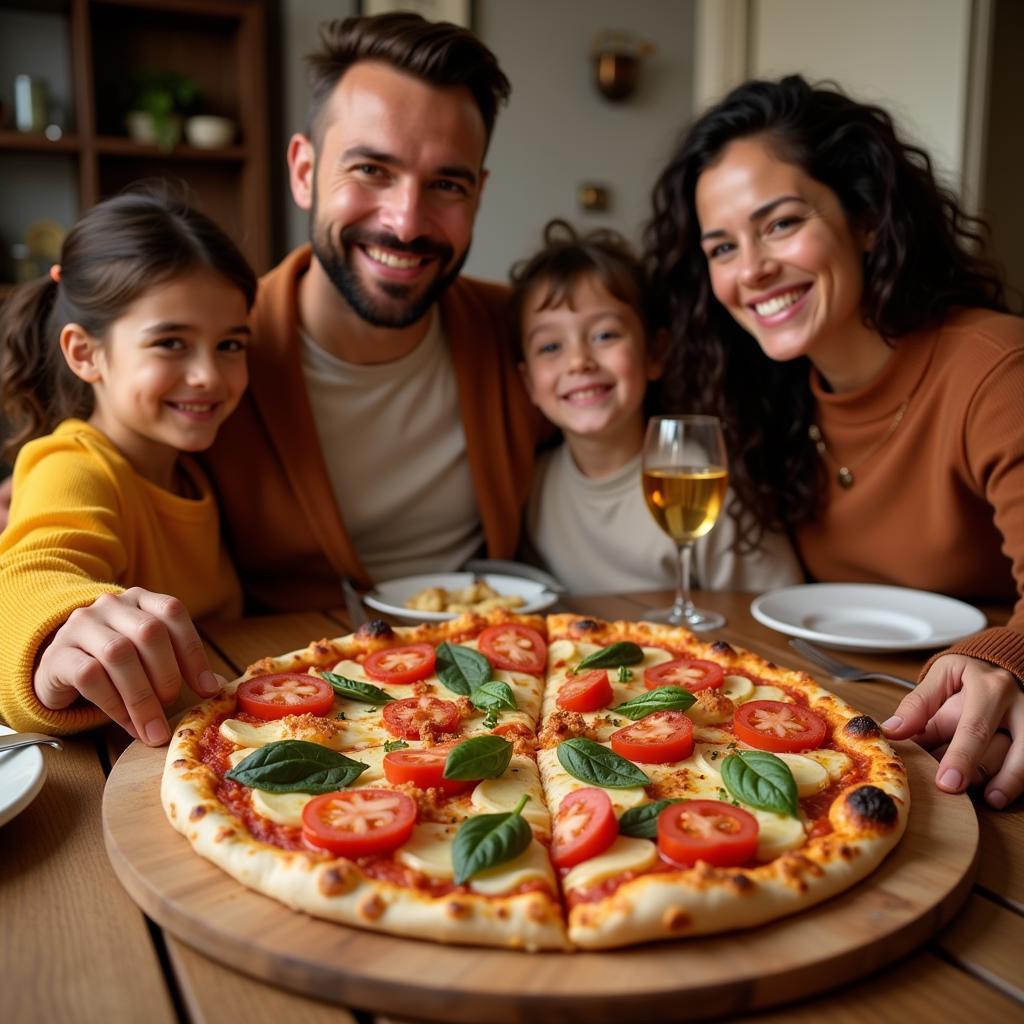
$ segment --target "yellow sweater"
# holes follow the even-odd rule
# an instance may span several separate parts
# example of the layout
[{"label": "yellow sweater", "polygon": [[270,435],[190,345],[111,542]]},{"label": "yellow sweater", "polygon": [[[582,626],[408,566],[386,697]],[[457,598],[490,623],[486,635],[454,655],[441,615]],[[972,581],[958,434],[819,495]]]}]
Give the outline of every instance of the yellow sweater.
[{"label": "yellow sweater", "polygon": [[180,598],[193,618],[238,616],[241,610],[241,587],[221,541],[216,502],[207,479],[191,459],[183,463],[202,496],[197,500],[182,498],[143,479],[103,435],[81,420],[65,420],[53,434],[25,445],[15,463],[10,523],[0,536],[0,715],[13,729],[68,733],[96,726],[107,719],[100,710],[82,700],[59,712],[44,707],[36,697],[31,683],[40,648],[76,608],[89,605],[103,593],[118,593],[132,585]]}]

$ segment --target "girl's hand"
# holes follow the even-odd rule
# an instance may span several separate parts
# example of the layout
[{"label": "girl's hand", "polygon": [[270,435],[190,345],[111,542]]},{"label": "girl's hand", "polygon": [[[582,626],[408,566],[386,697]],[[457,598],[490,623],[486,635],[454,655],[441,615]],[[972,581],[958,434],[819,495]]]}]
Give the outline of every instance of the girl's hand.
[{"label": "girl's hand", "polygon": [[206,659],[202,643],[183,604],[175,598],[134,587],[117,595],[103,595],[91,605],[74,611],[44,650],[33,680],[36,695],[47,708],[64,709],[81,696],[90,701],[133,736],[151,745],[166,743],[170,734],[164,710],[178,695],[183,681],[200,696],[207,697],[218,691],[219,684]]},{"label": "girl's hand", "polygon": [[1000,810],[1024,792],[1024,695],[1014,675],[988,662],[951,653],[937,658],[918,686],[901,701],[893,716],[881,725],[890,739],[913,739],[941,758],[935,779],[939,789],[960,793],[968,784],[984,785],[986,802]]}]

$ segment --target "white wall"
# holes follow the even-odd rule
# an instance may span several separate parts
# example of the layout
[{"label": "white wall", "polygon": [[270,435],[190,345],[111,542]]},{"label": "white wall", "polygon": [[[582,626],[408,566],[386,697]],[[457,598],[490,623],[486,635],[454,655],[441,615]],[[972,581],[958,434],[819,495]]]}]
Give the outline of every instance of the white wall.
[{"label": "white wall", "polygon": [[[612,226],[636,241],[648,213],[650,189],[679,132],[692,113],[692,0],[510,0],[475,0],[474,30],[496,54],[513,86],[511,103],[500,112],[487,162],[490,170],[467,272],[497,280],[505,280],[511,264],[536,249],[544,223],[553,216],[563,216],[582,227]],[[303,127],[308,93],[301,57],[316,47],[318,23],[354,12],[355,0],[282,0],[285,136]],[[631,99],[616,105],[603,99],[593,85],[589,55],[593,37],[601,29],[623,30],[656,44],[656,53],[644,62],[639,88]],[[577,206],[577,187],[584,182],[603,183],[610,189],[612,203],[606,214],[584,213]],[[289,195],[286,228],[288,249],[307,239],[307,215],[295,209]]]},{"label": "white wall", "polygon": [[883,105],[893,114],[904,134],[927,149],[948,185],[959,191],[961,182],[969,68],[971,0],[750,0],[748,72],[757,77],[774,77],[797,70],[811,79],[833,79],[856,98]]}]

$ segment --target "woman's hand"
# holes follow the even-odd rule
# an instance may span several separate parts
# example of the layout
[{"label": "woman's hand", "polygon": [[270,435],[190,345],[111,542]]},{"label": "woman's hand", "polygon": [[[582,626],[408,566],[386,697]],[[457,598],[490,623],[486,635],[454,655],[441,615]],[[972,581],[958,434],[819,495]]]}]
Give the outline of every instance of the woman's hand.
[{"label": "woman's hand", "polygon": [[175,598],[134,587],[116,595],[103,595],[91,605],[74,611],[45,648],[33,679],[35,693],[43,705],[55,710],[67,707],[80,696],[93,703],[134,737],[154,746],[167,742],[170,734],[164,710],[178,695],[183,681],[201,697],[211,696],[220,686],[206,659],[202,642],[183,604]]},{"label": "woman's hand", "polygon": [[937,658],[918,686],[902,700],[891,718],[881,724],[885,734],[892,739],[913,739],[941,758],[935,779],[939,789],[960,793],[968,784],[984,785],[986,802],[1000,810],[1024,792],[1024,695],[1014,675],[988,662],[951,653]]}]

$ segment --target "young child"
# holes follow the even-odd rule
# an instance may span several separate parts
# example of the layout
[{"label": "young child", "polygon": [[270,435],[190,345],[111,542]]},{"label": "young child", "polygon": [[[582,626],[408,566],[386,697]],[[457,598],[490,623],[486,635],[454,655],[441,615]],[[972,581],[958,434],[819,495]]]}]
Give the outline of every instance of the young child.
[{"label": "young child", "polygon": [[240,614],[240,585],[221,542],[216,504],[208,480],[193,460],[181,453],[206,450],[247,386],[247,318],[257,290],[254,274],[232,242],[206,216],[155,195],[136,193],[110,199],[93,208],[72,229],[48,278],[20,287],[4,309],[0,387],[9,429],[7,449],[17,451],[10,522],[0,537],[0,714],[14,729],[66,733],[96,726],[109,717],[149,744],[165,743],[169,735],[164,709],[178,694],[182,681],[203,697],[218,689],[191,618]]},{"label": "young child", "polygon": [[[526,514],[527,543],[556,577],[574,593],[641,590],[674,587],[677,570],[676,546],[654,521],[643,499],[640,470],[648,384],[662,375],[662,353],[650,322],[651,302],[645,273],[621,236],[603,229],[580,237],[566,221],[552,220],[545,228],[543,249],[513,269],[513,304],[522,351],[521,375],[532,402],[562,431],[564,443],[540,456]],[[713,531],[694,545],[694,586],[759,590],[802,582],[804,576],[785,536],[766,533],[759,548],[745,554],[736,552],[737,526],[732,516],[724,513]]]}]

